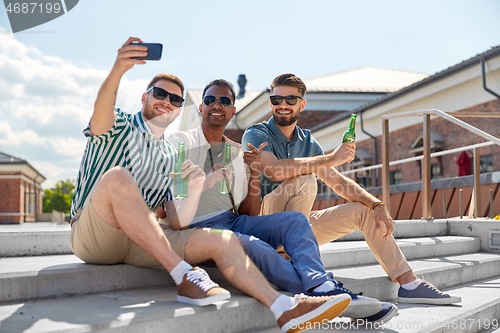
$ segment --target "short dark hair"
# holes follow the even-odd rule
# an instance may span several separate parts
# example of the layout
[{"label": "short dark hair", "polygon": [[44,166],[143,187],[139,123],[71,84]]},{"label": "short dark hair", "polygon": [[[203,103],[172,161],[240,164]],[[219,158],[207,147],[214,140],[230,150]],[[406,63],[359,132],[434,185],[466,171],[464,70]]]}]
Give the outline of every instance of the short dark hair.
[{"label": "short dark hair", "polygon": [[202,96],[203,99],[205,95],[207,90],[212,87],[215,86],[220,86],[227,87],[230,91],[232,95],[233,99],[233,103],[235,102],[236,96],[233,86],[229,81],[222,79],[217,79],[212,81],[204,88]]},{"label": "short dark hair", "polygon": [[146,90],[154,86],[158,81],[163,80],[169,81],[179,86],[181,90],[181,95],[184,95],[184,86],[182,82],[177,76],[170,74],[166,73],[162,73],[155,76],[150,82]]},{"label": "short dark hair", "polygon": [[271,86],[271,92],[273,91],[275,87],[280,86],[290,86],[298,88],[300,93],[302,97],[305,95],[306,91],[306,86],[304,82],[298,77],[295,75],[291,73],[285,73],[287,74],[282,74],[276,77],[272,83]]}]

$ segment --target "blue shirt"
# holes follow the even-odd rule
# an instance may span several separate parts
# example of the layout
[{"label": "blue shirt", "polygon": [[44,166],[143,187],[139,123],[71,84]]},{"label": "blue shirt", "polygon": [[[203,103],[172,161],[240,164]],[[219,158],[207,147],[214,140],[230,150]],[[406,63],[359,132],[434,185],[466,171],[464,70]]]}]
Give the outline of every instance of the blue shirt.
[{"label": "blue shirt", "polygon": [[[325,154],[318,142],[314,138],[309,130],[302,129],[296,125],[291,141],[284,135],[271,117],[268,121],[250,126],[245,132],[242,139],[242,145],[245,150],[250,151],[246,143],[250,143],[257,148],[263,143],[267,141],[268,145],[262,150],[271,152],[279,159],[284,159],[310,157]],[[273,181],[261,174],[261,195],[262,197],[269,193],[282,183],[282,181]]]}]

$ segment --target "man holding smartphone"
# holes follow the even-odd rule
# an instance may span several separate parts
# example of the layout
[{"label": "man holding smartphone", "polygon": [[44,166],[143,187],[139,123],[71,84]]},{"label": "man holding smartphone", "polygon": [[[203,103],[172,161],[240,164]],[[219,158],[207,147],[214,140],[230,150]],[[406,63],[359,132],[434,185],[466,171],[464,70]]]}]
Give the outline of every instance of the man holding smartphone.
[{"label": "man holding smartphone", "polygon": [[188,160],[183,164],[181,177],[188,179],[189,196],[183,200],[173,200],[170,189],[172,184],[171,176],[176,158],[176,152],[172,145],[165,140],[163,134],[168,125],[179,115],[183,101],[184,86],[176,76],[169,74],[159,74],[152,79],[142,97],[142,110],[133,116],[114,108],[119,83],[124,73],[137,64],[145,64],[145,60],[136,58],[147,56],[147,47],[133,44],[142,40],[131,37],[119,50],[115,64],[99,91],[89,126],[83,131],[88,139],[74,193],[71,212],[71,229],[70,241],[73,252],[83,261],[93,264],[111,264],[124,263],[142,267],[154,267],[167,269],[176,283],[179,301],[201,306],[229,298],[230,293],[213,282],[205,271],[190,265],[213,259],[224,277],[238,289],[256,298],[273,311],[280,326],[284,332],[298,325],[309,327],[318,325],[339,315],[349,305],[350,297],[346,295],[327,297],[290,297],[280,294],[273,289],[247,256],[233,233],[229,231],[214,231],[207,229],[174,230],[160,227],[154,212],[162,203],[166,211],[181,221],[190,221],[193,217],[205,182],[205,173]]}]

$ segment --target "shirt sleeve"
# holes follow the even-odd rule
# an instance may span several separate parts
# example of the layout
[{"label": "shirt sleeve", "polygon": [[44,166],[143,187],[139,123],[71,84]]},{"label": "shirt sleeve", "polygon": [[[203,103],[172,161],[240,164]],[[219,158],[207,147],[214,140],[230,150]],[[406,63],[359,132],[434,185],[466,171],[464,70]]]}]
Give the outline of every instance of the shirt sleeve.
[{"label": "shirt sleeve", "polygon": [[242,138],[242,144],[244,151],[250,151],[250,148],[246,147],[248,143],[252,144],[254,147],[259,148],[262,143],[267,142],[268,144],[267,146],[263,148],[263,151],[267,151],[272,152],[271,147],[270,149],[271,141],[269,135],[263,131],[259,129],[254,128],[250,128],[245,131],[245,132]]},{"label": "shirt sleeve", "polygon": [[324,155],[324,152],[322,148],[318,142],[314,139],[314,155],[312,156]]},{"label": "shirt sleeve", "polygon": [[130,120],[127,114],[123,112],[116,108],[115,113],[115,120],[113,125],[111,129],[104,133],[100,135],[92,135],[90,132],[90,124],[84,129],[83,134],[89,138],[90,143],[97,145],[100,145],[109,141],[110,139],[119,134],[126,128]]}]

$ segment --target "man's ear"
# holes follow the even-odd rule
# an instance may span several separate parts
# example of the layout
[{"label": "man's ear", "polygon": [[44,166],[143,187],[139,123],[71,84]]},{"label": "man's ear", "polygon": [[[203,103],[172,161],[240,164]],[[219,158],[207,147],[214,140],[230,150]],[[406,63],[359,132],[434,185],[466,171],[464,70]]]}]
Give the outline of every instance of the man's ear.
[{"label": "man's ear", "polygon": [[147,96],[146,92],[145,94],[144,92],[142,95],[141,101],[144,106],[146,101]]},{"label": "man's ear", "polygon": [[236,111],[236,107],[233,107],[232,117],[233,115],[234,117],[234,115]]},{"label": "man's ear", "polygon": [[305,109],[306,101],[304,98],[303,100],[301,100],[300,112],[301,112]]},{"label": "man's ear", "polygon": [[202,104],[199,105],[199,111],[201,115],[202,112]]}]

